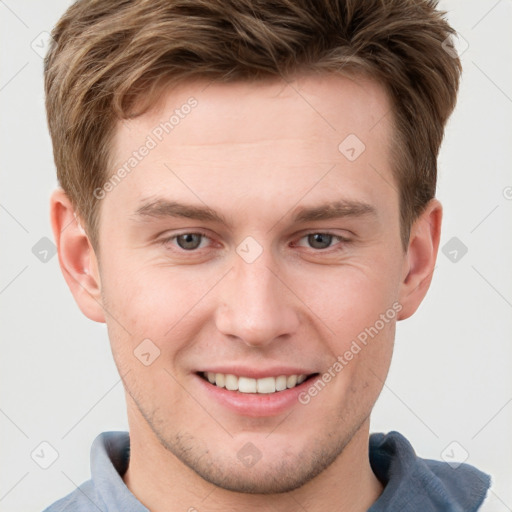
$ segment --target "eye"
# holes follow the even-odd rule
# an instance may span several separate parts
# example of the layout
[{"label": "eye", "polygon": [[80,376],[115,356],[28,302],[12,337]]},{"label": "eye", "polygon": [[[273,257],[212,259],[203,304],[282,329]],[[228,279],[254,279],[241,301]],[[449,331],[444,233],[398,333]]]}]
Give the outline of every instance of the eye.
[{"label": "eye", "polygon": [[178,235],[176,238],[177,244],[183,249],[188,250],[192,250],[196,249],[200,246],[202,239],[202,235],[198,233],[185,233],[187,234]]},{"label": "eye", "polygon": [[201,233],[181,233],[183,234],[174,235],[170,237],[165,238],[160,242],[164,245],[171,243],[171,244],[176,245],[181,249],[187,251],[193,251],[200,248],[204,246],[203,242],[210,240],[205,234]]},{"label": "eye", "polygon": [[[160,242],[164,245],[171,244],[184,251],[192,252],[205,247],[210,242],[210,238],[205,233],[197,232],[187,232],[167,237]],[[327,232],[310,233],[300,238],[296,245],[301,246],[307,246],[313,249],[320,251],[328,249],[342,242],[349,243],[347,238]]]},{"label": "eye", "polygon": [[323,249],[328,248],[331,244],[333,237],[332,235],[325,233],[313,233],[315,234],[310,234],[306,237],[310,246],[316,249]]},{"label": "eye", "polygon": [[300,239],[297,245],[304,246],[304,244],[300,242],[305,239],[310,248],[321,250],[331,248],[333,241],[344,242],[348,242],[348,239],[344,238],[339,235],[335,235],[330,233],[322,232],[317,232],[315,233],[311,233],[306,235]]}]

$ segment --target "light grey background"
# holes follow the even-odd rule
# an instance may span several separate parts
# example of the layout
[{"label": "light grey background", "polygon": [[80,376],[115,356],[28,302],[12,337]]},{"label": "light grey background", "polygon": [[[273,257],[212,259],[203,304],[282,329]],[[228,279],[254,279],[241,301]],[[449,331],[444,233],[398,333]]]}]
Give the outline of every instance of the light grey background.
[{"label": "light grey background", "polygon": [[[446,0],[440,4],[463,39],[461,45],[464,74],[457,108],[450,121],[440,158],[438,197],[444,204],[444,224],[440,252],[431,290],[416,315],[398,325],[395,353],[390,375],[373,414],[372,431],[398,430],[409,438],[420,457],[451,460],[462,459],[493,475],[496,511],[512,511],[512,376],[512,68],[512,1]],[[44,237],[52,238],[48,213],[48,198],[57,183],[43,104],[42,57],[45,36],[71,2],[65,1],[40,2],[0,0],[1,34],[0,116],[2,145],[0,201],[1,243],[0,311],[2,331],[0,361],[1,388],[0,405],[1,452],[0,475],[0,511],[39,511],[89,478],[89,447],[98,432],[127,428],[123,389],[111,356],[105,325],[87,320],[76,306],[60,272],[57,257],[48,252],[46,264],[33,254],[33,247]],[[467,247],[467,255],[458,250],[456,263],[450,241],[454,236]],[[39,466],[52,462],[52,448],[59,456],[47,470]],[[35,246],[41,258],[45,248]]]}]

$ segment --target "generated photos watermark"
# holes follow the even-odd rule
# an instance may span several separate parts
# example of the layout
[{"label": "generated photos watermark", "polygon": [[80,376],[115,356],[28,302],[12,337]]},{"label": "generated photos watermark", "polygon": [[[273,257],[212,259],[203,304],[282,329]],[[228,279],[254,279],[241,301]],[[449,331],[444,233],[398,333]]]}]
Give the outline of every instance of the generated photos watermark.
[{"label": "generated photos watermark", "polygon": [[132,154],[102,186],[94,189],[93,194],[96,199],[101,200],[105,198],[108,193],[115,189],[120,182],[135,169],[144,158],[163,141],[164,137],[169,134],[191,113],[193,108],[197,107],[198,103],[197,98],[191,97],[178,108],[176,108],[168,120],[162,122],[152,129],[141,146],[132,152]]},{"label": "generated photos watermark", "polygon": [[305,406],[326,387],[325,386],[339,374],[349,363],[358,354],[368,345],[368,342],[379,334],[389,322],[395,320],[397,315],[403,308],[402,304],[396,301],[383,313],[381,313],[373,325],[367,327],[357,335],[356,339],[352,340],[349,348],[341,355],[339,355],[332,365],[309,386],[307,390],[301,392],[298,397],[298,401]]}]

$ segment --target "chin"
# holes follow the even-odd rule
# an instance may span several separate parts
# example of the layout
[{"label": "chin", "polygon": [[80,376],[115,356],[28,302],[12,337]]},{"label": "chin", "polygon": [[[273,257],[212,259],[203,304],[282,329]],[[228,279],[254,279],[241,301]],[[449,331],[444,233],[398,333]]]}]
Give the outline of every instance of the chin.
[{"label": "chin", "polygon": [[[317,437],[309,441],[305,447],[292,452],[288,439],[288,447],[277,448],[268,446],[260,452],[250,441],[245,445],[247,453],[240,449],[232,448],[232,453],[217,444],[210,448],[190,435],[177,434],[172,442],[163,443],[166,449],[173,453],[179,460],[204,480],[218,487],[232,492],[263,495],[285,493],[304,486],[332,464],[343,450],[350,439],[341,440],[335,445],[332,441],[332,436],[328,435],[322,440]],[[252,457],[247,459],[248,452]]]}]

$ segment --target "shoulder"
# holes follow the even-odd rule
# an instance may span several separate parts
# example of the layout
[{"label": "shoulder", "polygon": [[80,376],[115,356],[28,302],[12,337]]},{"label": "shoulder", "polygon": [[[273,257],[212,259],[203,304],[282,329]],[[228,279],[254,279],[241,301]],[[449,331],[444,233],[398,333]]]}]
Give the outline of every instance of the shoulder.
[{"label": "shoulder", "polygon": [[445,461],[419,458],[408,440],[398,432],[393,431],[386,434],[371,434],[370,439],[370,463],[373,471],[385,487],[383,493],[371,511],[396,510],[410,511],[462,510],[469,512],[502,512],[497,509],[481,509],[482,505],[490,493],[488,491],[491,479],[489,475],[466,463],[451,464]]}]

